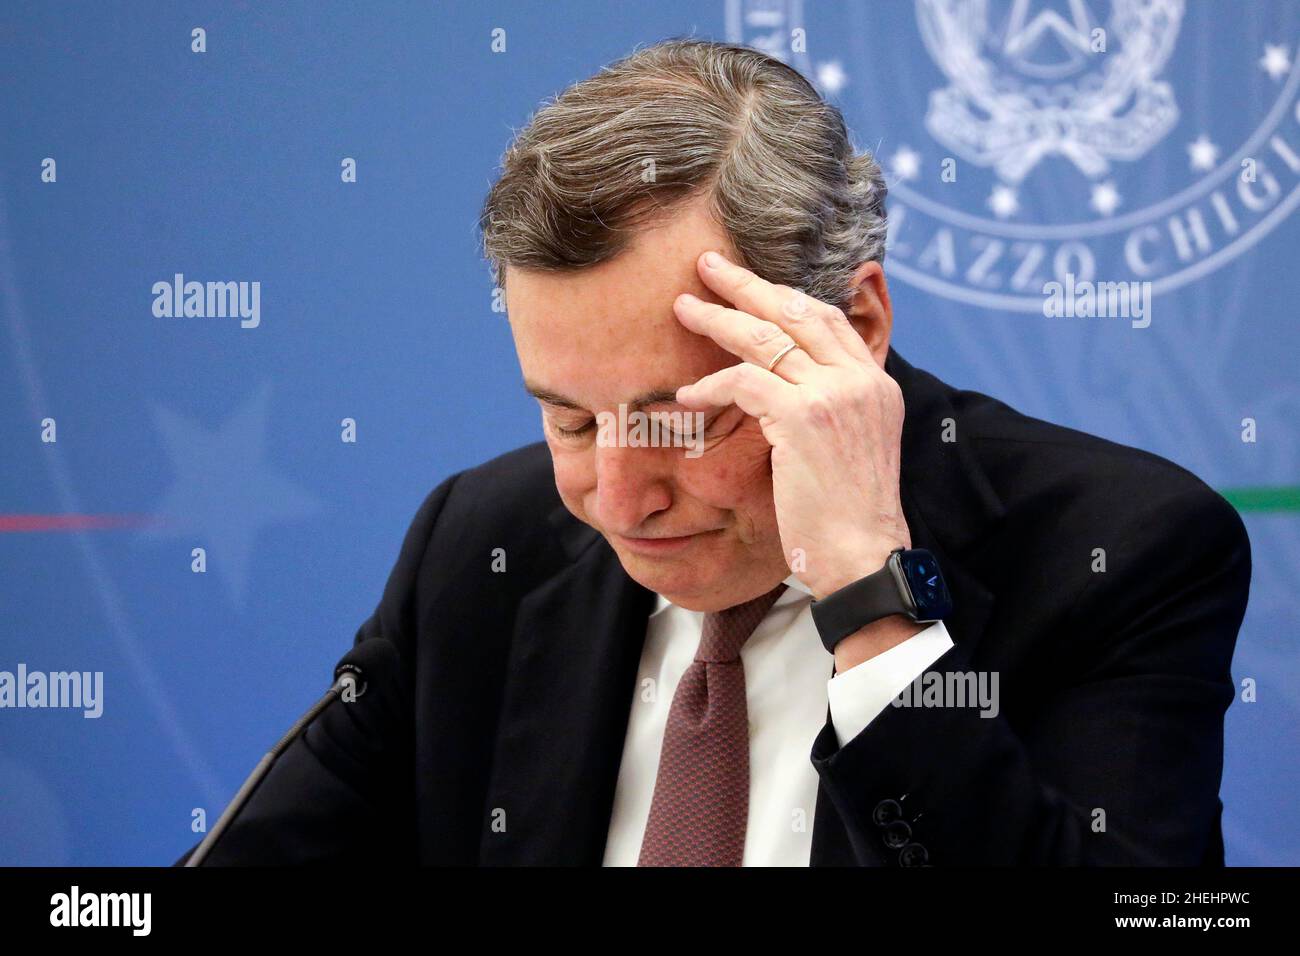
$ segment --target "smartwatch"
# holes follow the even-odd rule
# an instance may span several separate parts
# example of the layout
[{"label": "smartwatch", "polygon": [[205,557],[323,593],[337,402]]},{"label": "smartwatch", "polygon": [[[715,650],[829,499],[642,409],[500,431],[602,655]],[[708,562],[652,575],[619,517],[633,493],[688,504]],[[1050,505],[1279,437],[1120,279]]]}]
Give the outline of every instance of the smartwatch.
[{"label": "smartwatch", "polygon": [[834,592],[823,599],[812,601],[811,610],[814,623],[824,645],[831,653],[841,640],[876,620],[899,613],[918,623],[934,623],[951,614],[951,599],[937,561],[927,549],[898,549],[891,552],[885,566],[873,573]]}]

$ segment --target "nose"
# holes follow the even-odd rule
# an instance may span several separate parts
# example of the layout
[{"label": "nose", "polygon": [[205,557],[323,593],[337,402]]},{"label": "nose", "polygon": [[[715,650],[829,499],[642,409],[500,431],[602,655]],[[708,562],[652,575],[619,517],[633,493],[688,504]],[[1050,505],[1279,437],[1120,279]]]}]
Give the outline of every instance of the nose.
[{"label": "nose", "polygon": [[620,534],[634,534],[647,518],[671,505],[672,497],[668,471],[660,449],[644,447],[606,447],[596,447],[596,501],[594,510],[601,529]]}]

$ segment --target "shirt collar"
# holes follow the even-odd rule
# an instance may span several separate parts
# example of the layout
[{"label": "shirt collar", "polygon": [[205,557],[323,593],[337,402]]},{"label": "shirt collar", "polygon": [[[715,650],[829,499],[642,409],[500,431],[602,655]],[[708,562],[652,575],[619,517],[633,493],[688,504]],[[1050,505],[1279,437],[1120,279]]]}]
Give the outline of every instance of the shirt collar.
[{"label": "shirt collar", "polygon": [[[783,581],[787,586],[787,590],[778,599],[775,606],[781,605],[796,600],[801,600],[805,597],[812,597],[812,593],[793,573]],[[670,607],[677,607],[662,595],[656,593],[655,606],[650,615],[651,620]]]}]

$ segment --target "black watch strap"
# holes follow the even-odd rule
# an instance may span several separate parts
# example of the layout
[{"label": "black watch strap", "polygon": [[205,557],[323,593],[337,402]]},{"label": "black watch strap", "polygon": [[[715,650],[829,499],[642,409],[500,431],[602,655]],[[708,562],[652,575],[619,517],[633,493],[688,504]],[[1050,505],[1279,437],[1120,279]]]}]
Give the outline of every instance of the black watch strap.
[{"label": "black watch strap", "polygon": [[895,614],[912,615],[912,610],[905,602],[900,590],[899,576],[895,569],[898,552],[893,552],[884,566],[875,572],[836,591],[821,600],[813,600],[811,611],[815,626],[824,645],[831,653],[840,641],[873,621]]}]

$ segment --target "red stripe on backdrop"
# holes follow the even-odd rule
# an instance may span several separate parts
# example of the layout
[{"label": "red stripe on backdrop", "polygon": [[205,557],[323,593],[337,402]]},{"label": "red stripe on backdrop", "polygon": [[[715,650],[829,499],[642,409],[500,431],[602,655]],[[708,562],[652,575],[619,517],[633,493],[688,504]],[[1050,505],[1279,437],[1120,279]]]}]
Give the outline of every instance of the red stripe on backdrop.
[{"label": "red stripe on backdrop", "polygon": [[166,523],[154,515],[70,514],[0,514],[0,533],[15,532],[81,531],[88,530],[110,530],[124,528],[138,528]]}]

